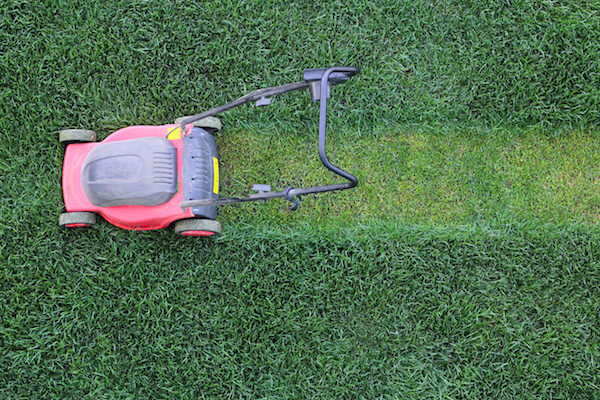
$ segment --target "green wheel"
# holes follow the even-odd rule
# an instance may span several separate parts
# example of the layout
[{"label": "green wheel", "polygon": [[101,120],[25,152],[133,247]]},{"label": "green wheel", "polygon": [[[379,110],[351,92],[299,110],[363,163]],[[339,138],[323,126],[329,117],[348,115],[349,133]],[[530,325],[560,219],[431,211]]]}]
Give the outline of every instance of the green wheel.
[{"label": "green wheel", "polygon": [[[207,128],[212,129],[219,132],[222,128],[222,124],[219,118],[215,117],[208,117],[203,119],[202,119],[193,123],[194,127]],[[190,117],[188,116],[184,116],[176,119],[174,123],[179,125],[185,119]]]},{"label": "green wheel", "polygon": [[96,140],[96,133],[90,130],[76,129],[67,129],[59,131],[59,142],[66,144],[76,143],[95,142]]},{"label": "green wheel", "polygon": [[93,226],[96,222],[96,214],[91,212],[68,212],[62,213],[59,217],[59,226],[66,228],[83,228]]},{"label": "green wheel", "polygon": [[214,220],[206,219],[183,219],[185,220],[180,220],[175,223],[175,233],[180,235],[187,236],[205,237],[216,236],[220,234],[221,230],[221,225],[218,221]]}]

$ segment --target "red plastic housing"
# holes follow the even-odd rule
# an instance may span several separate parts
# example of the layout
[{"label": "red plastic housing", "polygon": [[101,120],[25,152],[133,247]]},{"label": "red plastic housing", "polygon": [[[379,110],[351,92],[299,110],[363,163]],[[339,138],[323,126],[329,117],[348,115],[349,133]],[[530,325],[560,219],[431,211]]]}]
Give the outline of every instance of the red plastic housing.
[{"label": "red plastic housing", "polygon": [[178,127],[176,124],[157,126],[132,126],[121,129],[108,136],[104,141],[97,143],[83,143],[71,144],[67,146],[64,159],[62,183],[65,207],[68,212],[84,211],[97,213],[110,223],[124,229],[133,230],[148,230],[161,229],[166,227],[176,220],[195,217],[190,209],[182,210],[179,206],[184,197],[181,190],[182,162],[182,138],[169,139],[177,150],[177,193],[167,202],[157,206],[123,206],[101,207],[91,204],[86,197],[81,184],[81,173],[82,165],[89,151],[102,143],[149,137],[166,137],[169,132]]}]

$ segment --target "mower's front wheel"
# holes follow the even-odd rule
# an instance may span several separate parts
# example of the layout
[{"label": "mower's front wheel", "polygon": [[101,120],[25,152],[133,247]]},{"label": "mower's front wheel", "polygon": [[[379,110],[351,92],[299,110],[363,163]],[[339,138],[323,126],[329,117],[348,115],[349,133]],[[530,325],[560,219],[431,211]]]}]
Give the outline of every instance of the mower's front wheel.
[{"label": "mower's front wheel", "polygon": [[[222,130],[222,124],[219,118],[215,117],[208,117],[203,119],[202,119],[193,123],[193,126],[206,129],[212,130],[216,132]],[[185,115],[184,117],[180,117],[175,120],[174,123],[179,125],[185,119],[190,117]]]},{"label": "mower's front wheel", "polygon": [[96,214],[91,212],[68,212],[62,213],[59,217],[59,226],[66,228],[82,228],[89,227],[96,224]]},{"label": "mower's front wheel", "polygon": [[65,144],[78,143],[95,142],[97,138],[95,131],[80,129],[67,129],[59,131],[59,142]]},{"label": "mower's front wheel", "polygon": [[221,233],[221,225],[218,221],[214,220],[206,219],[184,219],[176,222],[174,227],[175,233],[180,235],[187,236],[205,237],[216,236]]}]

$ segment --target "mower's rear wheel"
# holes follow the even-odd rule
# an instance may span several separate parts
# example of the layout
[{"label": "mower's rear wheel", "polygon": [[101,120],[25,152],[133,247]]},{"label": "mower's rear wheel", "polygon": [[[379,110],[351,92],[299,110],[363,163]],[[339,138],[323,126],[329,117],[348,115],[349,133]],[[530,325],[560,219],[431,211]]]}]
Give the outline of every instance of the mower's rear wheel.
[{"label": "mower's rear wheel", "polygon": [[97,138],[95,131],[80,129],[67,129],[59,131],[59,142],[65,144],[78,143],[95,142]]},{"label": "mower's rear wheel", "polygon": [[96,223],[96,214],[91,212],[69,212],[63,213],[59,216],[59,226],[66,228],[79,228],[90,227]]},{"label": "mower's rear wheel", "polygon": [[[202,119],[193,123],[193,126],[201,128],[210,129],[216,131],[220,131],[222,128],[222,124],[219,118],[215,117],[209,117]],[[179,125],[185,119],[190,117],[185,115],[184,117],[180,117],[175,120],[174,123]]]},{"label": "mower's rear wheel", "polygon": [[217,236],[221,231],[221,225],[218,221],[207,219],[183,219],[185,220],[180,220],[175,223],[175,233],[180,235],[187,236],[208,237],[213,236]]}]

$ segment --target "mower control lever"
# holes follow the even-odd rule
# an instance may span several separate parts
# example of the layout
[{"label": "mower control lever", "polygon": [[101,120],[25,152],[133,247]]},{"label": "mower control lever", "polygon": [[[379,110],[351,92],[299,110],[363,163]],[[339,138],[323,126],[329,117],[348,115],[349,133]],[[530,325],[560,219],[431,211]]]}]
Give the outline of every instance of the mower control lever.
[{"label": "mower control lever", "polygon": [[259,99],[255,103],[257,107],[266,106],[270,105],[271,103],[271,99],[267,97],[263,97]]},{"label": "mower control lever", "polygon": [[271,190],[271,186],[267,184],[254,184],[252,188],[252,190],[256,191],[258,195],[259,194],[262,194],[266,192],[270,192]]}]

